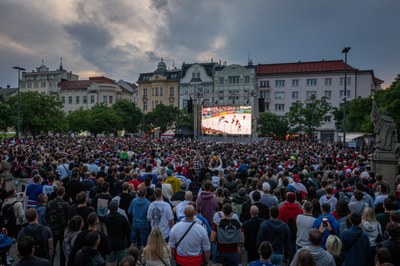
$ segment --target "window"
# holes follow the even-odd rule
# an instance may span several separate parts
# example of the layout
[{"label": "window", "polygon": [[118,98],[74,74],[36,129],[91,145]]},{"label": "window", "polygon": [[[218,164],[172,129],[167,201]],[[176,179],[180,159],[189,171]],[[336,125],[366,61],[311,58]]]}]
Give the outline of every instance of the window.
[{"label": "window", "polygon": [[95,103],[95,99],[94,95],[91,95],[90,98],[90,103],[93,104]]},{"label": "window", "polygon": [[331,122],[331,116],[325,116],[324,118],[324,122],[329,122],[327,123]]},{"label": "window", "polygon": [[46,88],[46,83],[42,82],[44,83],[41,83],[41,88]]},{"label": "window", "polygon": [[275,92],[275,99],[280,100],[285,98],[285,92]]},{"label": "window", "polygon": [[331,91],[330,90],[326,90],[325,92],[324,90],[324,96],[330,98],[331,98]]},{"label": "window", "polygon": [[113,104],[113,96],[109,96],[109,104]]},{"label": "window", "polygon": [[332,84],[332,78],[325,78],[325,86],[331,86]]},{"label": "window", "polygon": [[49,83],[49,88],[53,88],[54,87],[54,83],[52,82]]},{"label": "window", "polygon": [[284,104],[275,104],[275,111],[284,111]]},{"label": "window", "polygon": [[151,93],[152,91],[152,96],[156,95],[155,94],[155,88],[152,88]]},{"label": "window", "polygon": [[160,87],[160,96],[163,96],[163,89],[164,88]]},{"label": "window", "polygon": [[297,91],[293,91],[292,94],[292,99],[298,99],[299,97],[299,92]]},{"label": "window", "polygon": [[219,80],[219,84],[224,84],[224,77],[220,77]]},{"label": "window", "polygon": [[170,106],[174,106],[174,101],[172,100],[170,100],[169,103]]},{"label": "window", "polygon": [[244,82],[246,83],[250,83],[250,76],[244,76]]},{"label": "window", "polygon": [[34,84],[34,88],[38,88],[39,86],[39,85],[36,81]]},{"label": "window", "polygon": [[[343,86],[344,86],[344,78],[340,78],[340,85]],[[351,83],[351,78],[349,77],[347,77],[347,85],[350,85]]]},{"label": "window", "polygon": [[239,76],[230,76],[228,77],[229,83],[230,84],[235,84],[239,83]]},{"label": "window", "polygon": [[285,80],[275,80],[275,87],[284,87],[285,85]]},{"label": "window", "polygon": [[76,104],[79,104],[80,102],[80,97],[78,96],[76,96]]},{"label": "window", "polygon": [[317,84],[317,79],[307,79],[306,82],[307,86],[316,86]]},{"label": "window", "polygon": [[307,99],[313,96],[316,97],[317,93],[316,91],[306,91],[306,97]]},{"label": "window", "polygon": [[87,96],[83,96],[83,104],[87,104]]},{"label": "window", "polygon": [[170,87],[169,94],[169,96],[174,96],[174,88],[172,87]]},{"label": "window", "polygon": [[260,87],[269,87],[269,81],[261,81],[260,83]]},{"label": "window", "polygon": [[192,78],[195,78],[196,77],[196,73],[192,73]]},{"label": "window", "polygon": [[146,96],[147,98],[147,88],[144,88],[143,91],[143,96]]},{"label": "window", "polygon": [[103,95],[103,101],[101,101],[105,104],[107,104],[107,96],[105,95]]},{"label": "window", "polygon": [[155,90],[155,96],[158,96],[158,87],[156,87]]},{"label": "window", "polygon": [[147,111],[147,107],[148,109],[147,105],[147,101],[144,101],[143,104],[143,111]]},{"label": "window", "polygon": [[200,78],[200,73],[197,73],[197,78]]},{"label": "window", "polygon": [[292,87],[298,87],[299,85],[299,80],[297,79],[293,79],[292,82]]},{"label": "window", "polygon": [[65,104],[65,97],[63,96],[62,95],[61,100],[62,104]]},{"label": "window", "polygon": [[72,96],[69,96],[68,99],[68,103],[71,104],[72,104]]},{"label": "window", "polygon": [[27,83],[27,88],[32,88],[32,83]]},{"label": "window", "polygon": [[[345,93],[344,95],[344,90],[340,90],[339,97],[344,97]],[[350,90],[346,90],[346,97],[350,97]]]}]

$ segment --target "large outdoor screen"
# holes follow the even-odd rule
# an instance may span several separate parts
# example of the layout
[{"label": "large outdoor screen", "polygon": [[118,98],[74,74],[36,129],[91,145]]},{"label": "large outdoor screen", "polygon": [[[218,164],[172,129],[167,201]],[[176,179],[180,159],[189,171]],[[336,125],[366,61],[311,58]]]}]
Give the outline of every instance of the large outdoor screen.
[{"label": "large outdoor screen", "polygon": [[203,107],[202,110],[201,126],[203,134],[211,135],[216,134],[241,135],[251,135],[252,117],[252,113],[251,106],[215,106],[213,107]]}]

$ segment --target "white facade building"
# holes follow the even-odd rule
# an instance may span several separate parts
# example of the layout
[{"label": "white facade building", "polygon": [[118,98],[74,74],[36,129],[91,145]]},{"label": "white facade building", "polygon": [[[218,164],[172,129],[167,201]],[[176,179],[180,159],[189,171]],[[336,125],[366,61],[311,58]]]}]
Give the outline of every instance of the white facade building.
[{"label": "white facade building", "polygon": [[[359,70],[348,65],[346,66],[342,60],[330,61],[305,62],[276,64],[259,64],[257,68],[257,87],[259,98],[259,112],[270,112],[282,117],[289,111],[291,105],[298,100],[302,102],[314,94],[318,100],[325,95],[332,107],[338,107],[343,101],[345,93],[344,90],[344,71],[347,70],[347,100],[350,101],[359,97],[370,97],[374,91],[379,90],[383,81],[375,77],[373,70]],[[334,118],[332,114],[327,114],[323,125],[317,129],[317,138],[321,140],[336,140],[337,137]]]},{"label": "white facade building", "polygon": [[38,67],[30,72],[22,72],[22,77],[20,85],[21,92],[34,91],[43,94],[54,94],[58,93],[58,83],[63,80],[67,80],[71,81],[78,80],[79,76],[71,72],[67,72],[63,67],[61,62],[59,68],[56,70],[49,70],[49,68],[45,66],[42,60],[42,65]]},{"label": "white facade building", "polygon": [[104,104],[107,106],[112,106],[119,99],[127,100],[133,102],[133,92],[129,91],[115,83],[113,80],[105,77],[92,77],[88,79],[90,80],[63,81],[59,83],[59,96],[62,103],[64,112],[67,112],[77,110],[81,108],[86,109],[90,109],[97,104]]}]

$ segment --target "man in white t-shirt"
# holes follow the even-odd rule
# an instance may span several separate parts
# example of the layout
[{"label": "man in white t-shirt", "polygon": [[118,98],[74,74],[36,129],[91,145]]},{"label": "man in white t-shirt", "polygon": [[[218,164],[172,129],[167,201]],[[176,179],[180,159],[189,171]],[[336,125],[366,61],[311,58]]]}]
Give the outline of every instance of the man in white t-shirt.
[{"label": "man in white t-shirt", "polygon": [[151,228],[159,227],[163,235],[164,239],[168,242],[169,235],[171,229],[174,224],[174,218],[172,210],[170,204],[164,201],[163,198],[162,192],[160,188],[155,188],[154,193],[156,200],[150,204],[147,213],[147,218],[151,224]]}]

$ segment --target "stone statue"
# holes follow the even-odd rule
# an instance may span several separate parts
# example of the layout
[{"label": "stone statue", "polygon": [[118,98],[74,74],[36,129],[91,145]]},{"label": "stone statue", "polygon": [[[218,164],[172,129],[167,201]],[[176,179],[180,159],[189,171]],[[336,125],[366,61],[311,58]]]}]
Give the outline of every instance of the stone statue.
[{"label": "stone statue", "polygon": [[11,164],[5,160],[2,160],[0,166],[1,164],[1,169],[0,178],[2,178],[5,184],[5,188],[7,191],[11,189],[15,189],[14,177],[13,176],[10,172],[11,166]]},{"label": "stone statue", "polygon": [[374,126],[374,133],[376,134],[375,143],[375,148],[378,152],[380,151],[391,152],[395,152],[397,148],[397,132],[396,125],[391,117],[387,115],[386,109],[380,115],[377,105],[375,101],[372,101],[371,120]]}]

